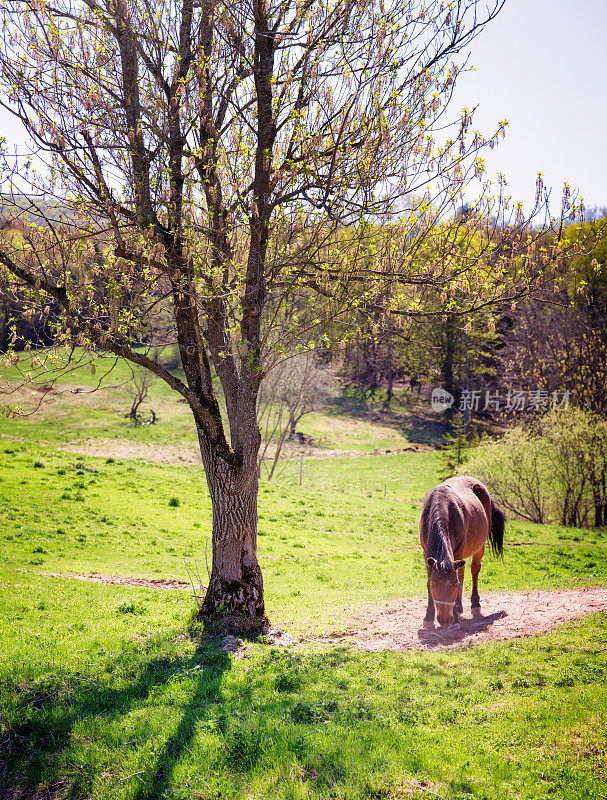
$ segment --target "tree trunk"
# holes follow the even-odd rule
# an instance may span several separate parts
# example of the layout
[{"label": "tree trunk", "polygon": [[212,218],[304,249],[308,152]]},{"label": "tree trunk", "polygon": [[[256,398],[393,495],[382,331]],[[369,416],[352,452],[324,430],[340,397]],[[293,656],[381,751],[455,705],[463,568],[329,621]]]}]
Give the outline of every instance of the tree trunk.
[{"label": "tree trunk", "polygon": [[454,321],[452,315],[449,315],[445,325],[445,348],[443,360],[441,367],[442,386],[445,390],[453,395],[455,390],[454,377],[454,362],[455,340],[455,334]]},{"label": "tree trunk", "polygon": [[393,395],[394,372],[393,367],[393,350],[391,337],[389,337],[387,347],[387,387],[386,398],[384,404],[384,410],[389,411]]},{"label": "tree trunk", "polygon": [[442,388],[451,394],[455,399],[453,405],[446,410],[445,417],[450,421],[453,417],[459,401],[458,392],[456,392],[454,372],[455,346],[455,323],[453,315],[449,314],[445,326],[445,338],[444,343],[445,347],[443,360],[441,366]]},{"label": "tree trunk", "polygon": [[593,491],[594,511],[595,515],[594,526],[596,528],[601,528],[604,523],[603,517],[604,505],[604,500],[601,496],[598,490],[594,487]]},{"label": "tree trunk", "polygon": [[232,615],[243,619],[245,630],[254,627],[262,629],[266,623],[262,574],[257,558],[257,508],[258,482],[256,457],[244,459],[242,464],[231,464],[212,450],[201,433],[201,452],[212,503],[213,525],[212,535],[213,547],[213,563],[209,585],[199,614],[200,618],[220,618]]}]

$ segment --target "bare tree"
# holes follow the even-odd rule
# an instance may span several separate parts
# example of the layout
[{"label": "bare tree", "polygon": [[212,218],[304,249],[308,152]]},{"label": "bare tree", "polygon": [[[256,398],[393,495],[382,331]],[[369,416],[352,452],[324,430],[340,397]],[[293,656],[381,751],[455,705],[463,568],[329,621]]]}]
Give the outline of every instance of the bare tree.
[{"label": "bare tree", "polygon": [[[6,292],[24,292],[31,307],[51,315],[56,343],[82,346],[87,358],[105,351],[153,372],[190,404],[213,507],[213,565],[201,616],[230,612],[263,622],[265,611],[262,576],[257,559],[257,456],[261,440],[257,419],[257,396],[264,373],[263,362],[278,320],[284,333],[276,348],[294,349],[318,335],[324,326],[378,311],[390,313],[402,325],[442,313],[425,305],[429,296],[456,299],[459,313],[524,295],[540,283],[550,258],[527,275],[525,269],[533,238],[518,220],[498,246],[492,234],[511,213],[488,196],[488,207],[475,206],[477,225],[452,216],[468,178],[482,175],[481,148],[494,145],[504,126],[489,140],[471,129],[472,115],[466,111],[445,140],[445,108],[464,59],[458,56],[503,3],[378,3],[373,0],[254,0],[250,3],[183,0],[7,0],[2,4],[3,48],[0,54],[0,102],[23,123],[37,153],[50,166],[36,172],[18,157],[3,178],[13,194],[16,215],[37,210],[31,192],[57,197],[59,215],[38,208],[38,218],[20,238],[6,232],[0,241],[1,280]],[[145,342],[149,331],[178,344],[184,381],[134,345]],[[213,374],[219,377],[225,402],[224,418],[213,387]]]},{"label": "bare tree", "polygon": [[297,424],[306,415],[317,409],[335,393],[335,379],[330,366],[322,363],[313,352],[309,351],[293,355],[285,359],[268,371],[260,387],[258,398],[258,416],[263,435],[258,459],[260,472],[264,462],[268,462],[266,473],[269,480],[273,477],[285,443],[295,437]]},{"label": "bare tree", "polygon": [[[127,385],[127,389],[131,397],[132,402],[130,411],[128,416],[136,426],[142,424],[142,418],[139,409],[143,403],[147,400],[150,386],[153,378],[153,374],[149,370],[134,371],[131,382]],[[151,410],[150,418],[146,420],[146,424],[154,424],[156,420],[155,412]]]}]

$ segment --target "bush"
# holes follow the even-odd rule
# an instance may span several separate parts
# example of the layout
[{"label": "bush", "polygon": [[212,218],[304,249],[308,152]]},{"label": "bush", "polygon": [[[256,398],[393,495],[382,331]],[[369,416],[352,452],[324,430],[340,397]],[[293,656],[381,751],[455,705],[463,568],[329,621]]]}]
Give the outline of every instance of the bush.
[{"label": "bush", "polygon": [[468,462],[460,471],[474,476],[484,482],[500,506],[532,522],[546,522],[546,488],[550,479],[547,462],[542,452],[543,446],[538,437],[522,427],[511,428],[502,438],[479,445],[473,452]]},{"label": "bush", "polygon": [[607,523],[606,477],[607,473],[607,422],[598,416],[577,408],[563,408],[548,413],[534,426],[519,425],[510,429],[500,439],[485,443],[474,449],[468,463],[459,471],[476,476],[485,483],[499,504],[505,509],[531,522],[558,521],[565,525],[579,527],[593,525],[600,527]]},{"label": "bush", "polygon": [[597,415],[575,408],[548,414],[542,421],[541,429],[542,439],[548,443],[546,454],[551,463],[554,487],[558,493],[559,503],[559,517],[562,524],[570,526],[587,526],[592,518],[597,528],[607,523],[606,513],[607,441],[607,422]]}]

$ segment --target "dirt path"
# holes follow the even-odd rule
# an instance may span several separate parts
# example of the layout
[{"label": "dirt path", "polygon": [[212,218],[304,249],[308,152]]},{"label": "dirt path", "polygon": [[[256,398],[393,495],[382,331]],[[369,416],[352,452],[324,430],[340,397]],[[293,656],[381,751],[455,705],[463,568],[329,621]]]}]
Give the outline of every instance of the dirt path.
[{"label": "dirt path", "polygon": [[[68,452],[105,458],[124,459],[134,459],[157,463],[185,465],[196,464],[201,466],[200,452],[196,443],[183,443],[179,445],[144,443],[113,439],[91,438],[75,442],[70,442],[58,449]],[[355,450],[345,450],[306,446],[286,446],[283,453],[283,461],[290,460],[297,461],[302,455],[306,458],[327,459],[345,457],[358,457],[380,455],[396,455],[408,452],[418,452],[431,449],[427,446],[412,443],[404,447],[366,452]]]},{"label": "dirt path", "polygon": [[58,449],[68,452],[97,457],[120,459],[133,459],[164,464],[196,464],[202,467],[199,449],[195,443],[185,443],[177,445],[132,442],[127,440],[93,438],[75,442],[70,442]]},{"label": "dirt path", "polygon": [[314,642],[329,641],[352,645],[367,651],[390,651],[449,649],[467,646],[485,641],[511,639],[544,633],[576,617],[599,611],[607,612],[607,588],[595,588],[554,591],[539,591],[486,594],[481,596],[482,607],[481,614],[475,618],[471,615],[469,600],[465,603],[460,628],[424,630],[422,624],[426,606],[426,599],[409,598],[361,610],[353,616],[351,627],[345,631],[317,637],[304,637],[301,641]]},{"label": "dirt path", "polygon": [[[275,641],[285,644],[323,642],[341,643],[354,646],[366,651],[392,651],[450,649],[488,641],[512,639],[544,633],[574,618],[600,611],[607,612],[607,586],[580,589],[499,593],[486,593],[481,597],[482,605],[481,613],[473,617],[467,599],[459,628],[426,630],[421,627],[427,600],[420,598],[407,598],[383,604],[371,604],[352,614],[350,627],[345,630],[317,636],[305,636],[295,640],[273,628],[280,638]],[[170,590],[184,590],[190,588],[189,582],[172,578],[153,578],[114,576],[95,573],[88,575],[52,573],[44,573],[50,576],[124,586],[134,586]]]},{"label": "dirt path", "polygon": [[149,588],[156,588],[170,590],[183,590],[192,587],[189,582],[176,579],[130,577],[106,575],[95,573],[89,575],[52,573],[44,573],[46,576],[66,578],[103,584],[109,584],[123,586],[135,586]]}]

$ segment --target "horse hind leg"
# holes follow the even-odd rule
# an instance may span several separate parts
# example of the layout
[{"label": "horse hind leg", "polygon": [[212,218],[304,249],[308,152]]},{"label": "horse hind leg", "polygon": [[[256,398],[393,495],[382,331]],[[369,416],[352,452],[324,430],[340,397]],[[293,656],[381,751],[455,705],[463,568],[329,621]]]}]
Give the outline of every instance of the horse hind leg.
[{"label": "horse hind leg", "polygon": [[480,550],[475,553],[472,559],[471,565],[472,583],[471,606],[472,609],[480,609],[480,598],[478,590],[478,578],[481,568],[481,560],[483,556],[485,547],[483,546]]}]

